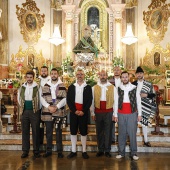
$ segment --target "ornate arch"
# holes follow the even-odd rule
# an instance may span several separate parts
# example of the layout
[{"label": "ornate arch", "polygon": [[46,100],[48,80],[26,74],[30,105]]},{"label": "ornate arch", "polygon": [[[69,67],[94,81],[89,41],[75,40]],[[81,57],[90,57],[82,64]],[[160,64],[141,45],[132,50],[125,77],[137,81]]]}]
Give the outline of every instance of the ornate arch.
[{"label": "ornate arch", "polygon": [[[108,15],[106,9],[108,4],[103,0],[84,0],[81,4],[81,8],[80,25],[80,31],[81,29],[84,25],[87,25],[87,13],[89,9],[89,8],[94,7],[96,7],[99,11],[99,17],[100,19],[99,26],[102,31],[101,34],[101,40],[102,48],[104,48],[107,52],[108,50],[108,45],[107,47],[108,39]],[[80,37],[81,39],[82,35],[80,32]]]}]

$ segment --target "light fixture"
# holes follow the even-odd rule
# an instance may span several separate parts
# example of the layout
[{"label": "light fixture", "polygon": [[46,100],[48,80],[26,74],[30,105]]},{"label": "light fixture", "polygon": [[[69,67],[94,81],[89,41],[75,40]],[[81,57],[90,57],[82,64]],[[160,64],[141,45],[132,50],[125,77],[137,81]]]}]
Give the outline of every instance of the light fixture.
[{"label": "light fixture", "polygon": [[49,38],[49,42],[57,46],[65,42],[65,39],[62,38],[60,33],[59,26],[60,25],[56,25],[54,31],[54,32],[51,38]]},{"label": "light fixture", "polygon": [[138,38],[134,36],[132,29],[132,23],[127,23],[127,28],[125,36],[121,39],[122,42],[128,45],[130,45],[137,42],[138,40]]},{"label": "light fixture", "polygon": [[2,39],[2,33],[0,31],[0,39]]}]

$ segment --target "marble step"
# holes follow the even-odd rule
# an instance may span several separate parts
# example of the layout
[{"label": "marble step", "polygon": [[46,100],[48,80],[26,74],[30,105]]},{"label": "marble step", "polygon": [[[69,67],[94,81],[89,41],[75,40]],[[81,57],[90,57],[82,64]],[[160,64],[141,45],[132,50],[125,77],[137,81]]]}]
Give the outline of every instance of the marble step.
[{"label": "marble step", "polygon": [[[145,147],[143,146],[143,142],[139,142],[137,143],[138,147],[138,152],[152,152],[157,153],[166,152],[170,153],[170,142],[161,142],[163,143],[153,142],[151,143],[152,147]],[[21,140],[0,140],[0,150],[22,150]],[[87,141],[87,151],[96,152],[97,150],[97,142],[93,141]],[[63,151],[71,151],[71,141],[63,141]],[[116,152],[118,151],[118,147],[117,144],[113,144],[111,147],[111,152]],[[79,140],[77,143],[77,151],[82,151],[82,148],[81,143]],[[53,141],[53,151],[56,151],[56,148],[55,141]],[[128,143],[126,146],[126,152],[130,152],[129,145]],[[45,150],[45,144],[41,146],[40,150],[43,151]],[[30,150],[32,150],[32,143],[31,141],[31,146]]]},{"label": "marble step", "polygon": [[[170,133],[170,127],[164,126],[160,126],[159,129],[160,127],[160,131],[162,131],[164,133]],[[96,132],[96,130],[95,125],[88,125],[88,131],[91,132]],[[7,125],[5,128],[4,133],[5,131],[10,132],[12,129],[13,131],[13,125]],[[148,133],[152,133],[150,132],[155,131],[155,125],[151,126],[153,127],[148,127]],[[138,133],[142,133],[142,129],[141,125],[138,125],[137,132]],[[64,128],[63,131],[70,132],[70,127],[68,124],[68,127]],[[118,127],[116,124],[115,131],[116,132],[118,132]],[[30,131],[32,130],[30,127]],[[54,130],[55,132],[55,127]]]},{"label": "marble step", "polygon": [[[148,139],[151,143],[152,141],[155,142],[170,142],[170,133],[165,133],[162,135],[154,135],[150,133],[148,133]],[[5,132],[7,133],[1,133],[0,136],[0,140],[8,140],[12,139],[17,140],[21,140],[22,138],[22,134],[20,133],[15,134],[9,133]],[[87,141],[95,141],[97,140],[96,135],[96,133],[94,132],[89,132],[87,136]],[[62,136],[63,141],[69,141],[71,140],[70,136],[70,132],[64,131]],[[141,133],[137,133],[137,141],[141,142],[142,140],[143,142],[143,134]],[[54,142],[56,138],[56,135],[54,131],[53,133],[53,138]],[[116,141],[118,141],[118,133],[115,133]],[[78,141],[82,140],[79,138],[81,138],[80,134],[78,134]],[[32,139],[32,136],[30,132],[30,139]],[[46,139],[45,135],[44,134],[44,139]]]}]

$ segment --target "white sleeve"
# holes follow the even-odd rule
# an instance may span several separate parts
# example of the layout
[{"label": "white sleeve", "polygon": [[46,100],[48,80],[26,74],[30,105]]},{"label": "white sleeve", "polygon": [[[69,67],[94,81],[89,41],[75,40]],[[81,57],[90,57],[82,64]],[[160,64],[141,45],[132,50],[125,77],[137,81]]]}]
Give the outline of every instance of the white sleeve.
[{"label": "white sleeve", "polygon": [[66,98],[64,98],[56,105],[58,109],[59,109],[66,105]]},{"label": "white sleeve", "polygon": [[95,115],[94,110],[95,109],[94,106],[94,87],[92,87],[92,93],[93,97],[92,104],[90,108],[91,116],[94,116]]},{"label": "white sleeve", "polygon": [[40,97],[40,101],[43,106],[47,108],[49,108],[47,107],[51,104],[48,104],[42,96],[42,88],[40,88],[39,91]]},{"label": "white sleeve", "polygon": [[21,86],[18,90],[17,95],[17,100],[20,107],[21,105],[21,100],[20,96],[21,90]]},{"label": "white sleeve", "polygon": [[138,87],[136,93],[136,97],[137,101],[136,99],[137,104],[138,116],[141,116],[142,109],[141,106],[141,101],[140,90],[139,92]]},{"label": "white sleeve", "polygon": [[118,109],[118,91],[116,87],[114,87],[114,117],[117,117]]}]

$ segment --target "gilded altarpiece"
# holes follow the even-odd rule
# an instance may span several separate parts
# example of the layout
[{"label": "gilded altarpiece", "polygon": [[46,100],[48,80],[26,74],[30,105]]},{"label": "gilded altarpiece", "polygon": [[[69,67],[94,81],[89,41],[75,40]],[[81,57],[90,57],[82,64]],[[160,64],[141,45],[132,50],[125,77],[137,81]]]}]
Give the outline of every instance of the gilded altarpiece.
[{"label": "gilded altarpiece", "polygon": [[0,3],[0,8],[2,9],[2,13],[0,19],[0,31],[2,35],[2,39],[0,39],[0,64],[8,64],[8,1],[6,0],[1,0]]},{"label": "gilded altarpiece", "polygon": [[[108,51],[108,15],[106,10],[107,6],[106,2],[102,0],[97,0],[99,1],[93,0],[84,0],[80,5],[81,9],[80,26],[80,28],[83,28],[83,26],[88,25],[88,10],[93,7],[97,8],[99,12],[99,25],[100,33],[101,47],[104,51]],[[82,38],[82,34],[80,34],[80,39]]]}]

